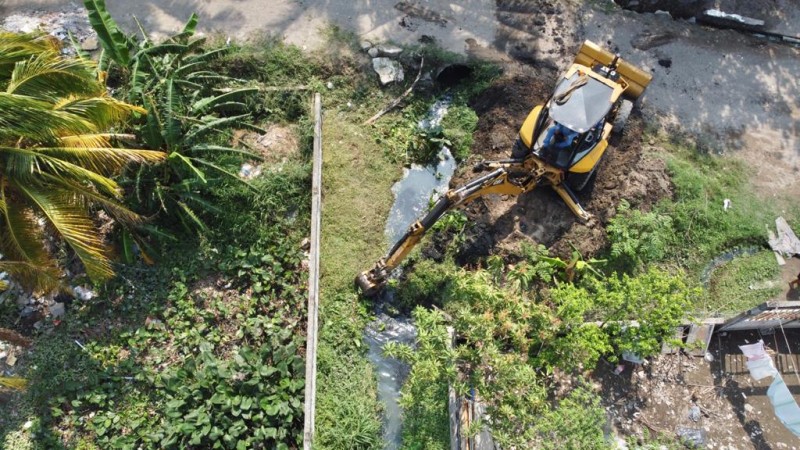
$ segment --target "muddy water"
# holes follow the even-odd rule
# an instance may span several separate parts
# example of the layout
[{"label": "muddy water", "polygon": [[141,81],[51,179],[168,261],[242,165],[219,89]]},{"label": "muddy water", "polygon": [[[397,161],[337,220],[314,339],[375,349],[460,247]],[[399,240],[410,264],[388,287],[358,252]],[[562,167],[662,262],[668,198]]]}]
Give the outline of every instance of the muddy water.
[{"label": "muddy water", "polygon": [[432,198],[436,198],[447,191],[449,182],[456,168],[456,163],[449,150],[445,147],[439,154],[439,160],[436,165],[422,166],[416,164],[404,170],[404,177],[393,186],[392,190],[395,195],[395,202],[387,220],[385,231],[388,240],[392,245],[397,242],[410,225],[425,213]]},{"label": "muddy water", "polygon": [[[365,333],[365,340],[369,346],[368,358],[373,365],[377,374],[378,398],[383,406],[383,420],[384,450],[394,450],[400,448],[401,443],[402,411],[398,403],[402,385],[409,371],[409,366],[405,363],[396,359],[385,357],[382,350],[384,345],[390,342],[395,342],[413,345],[416,337],[416,329],[411,319],[406,317],[392,317],[382,310],[368,327]],[[383,303],[391,302],[391,298],[379,300]]]},{"label": "muddy water", "polygon": [[[394,317],[391,314],[394,297],[392,291],[388,289],[376,303],[376,319],[365,329],[365,340],[368,346],[368,358],[374,366],[377,374],[378,397],[384,408],[384,450],[394,450],[400,448],[402,441],[402,412],[398,403],[401,388],[409,370],[408,365],[396,359],[385,357],[383,353],[383,346],[390,342],[413,344],[416,338],[416,329],[411,318],[402,316]],[[392,191],[395,195],[395,200],[387,220],[385,231],[390,246],[397,242],[410,225],[427,211],[429,202],[445,192],[456,167],[456,163],[448,148],[443,148],[439,154],[437,162],[428,166],[414,165],[405,170],[404,177],[393,186]],[[437,126],[446,113],[449,102],[448,98],[436,102],[425,119],[420,122],[419,126],[428,129]]]}]

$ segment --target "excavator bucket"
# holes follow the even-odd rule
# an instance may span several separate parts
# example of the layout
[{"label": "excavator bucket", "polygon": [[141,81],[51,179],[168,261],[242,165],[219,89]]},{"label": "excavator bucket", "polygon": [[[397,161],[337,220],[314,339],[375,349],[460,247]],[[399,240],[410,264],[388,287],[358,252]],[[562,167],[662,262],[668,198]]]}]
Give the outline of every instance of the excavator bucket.
[{"label": "excavator bucket", "polygon": [[[623,93],[624,97],[634,102],[641,95],[652,80],[652,76],[641,69],[621,59],[617,59],[617,64],[616,71],[620,75],[627,85]],[[602,48],[596,44],[588,40],[584,42],[575,58],[574,63],[583,65],[587,67],[591,68],[599,64],[604,66],[608,66],[613,62],[615,55]]]}]

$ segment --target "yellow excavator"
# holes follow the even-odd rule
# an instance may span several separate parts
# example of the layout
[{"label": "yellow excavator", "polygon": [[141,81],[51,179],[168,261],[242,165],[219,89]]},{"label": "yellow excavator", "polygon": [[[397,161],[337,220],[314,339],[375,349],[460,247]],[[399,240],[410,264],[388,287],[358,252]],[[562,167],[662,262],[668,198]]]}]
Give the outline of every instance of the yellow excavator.
[{"label": "yellow excavator", "polygon": [[486,161],[476,165],[476,171],[491,171],[463,186],[447,191],[432,207],[425,216],[413,223],[385,257],[379,260],[373,268],[358,275],[355,281],[365,295],[375,295],[384,287],[391,273],[415,247],[429,229],[448,211],[488,194],[519,195],[541,186],[550,186],[578,218],[586,222],[592,221],[594,217],[583,209],[574,193],[584,190],[593,179],[612,133],[621,133],[635,101],[641,96],[651,80],[652,76],[593,43],[585,41],[573,63],[559,80],[553,94],[546,103],[535,107],[524,121],[511,153],[512,159],[496,161]]}]

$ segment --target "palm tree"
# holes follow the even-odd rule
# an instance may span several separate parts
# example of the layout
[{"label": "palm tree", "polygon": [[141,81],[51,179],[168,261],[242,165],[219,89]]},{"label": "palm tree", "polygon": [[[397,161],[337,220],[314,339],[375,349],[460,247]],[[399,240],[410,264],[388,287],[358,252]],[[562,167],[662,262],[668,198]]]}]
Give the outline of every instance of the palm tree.
[{"label": "palm tree", "polygon": [[130,163],[143,163],[163,160],[163,152],[119,148],[116,143],[133,138],[107,131],[132,114],[144,114],[144,110],[109,97],[93,62],[82,58],[61,57],[58,41],[48,37],[7,33],[0,33],[0,251],[3,255],[0,267],[26,288],[46,291],[57,287],[60,273],[56,259],[46,244],[48,240],[55,239],[66,244],[82,262],[90,279],[101,280],[113,275],[108,252],[92,218],[96,207],[102,208],[114,219],[126,225],[138,223],[141,218],[121,204],[122,191],[112,177]]}]

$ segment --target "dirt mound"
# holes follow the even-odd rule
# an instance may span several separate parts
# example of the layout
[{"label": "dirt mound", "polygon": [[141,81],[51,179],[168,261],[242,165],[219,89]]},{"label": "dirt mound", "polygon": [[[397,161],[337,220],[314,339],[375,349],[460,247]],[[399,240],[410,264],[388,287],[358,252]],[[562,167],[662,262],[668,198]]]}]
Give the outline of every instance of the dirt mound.
[{"label": "dirt mound", "polygon": [[[601,164],[594,186],[579,197],[584,208],[598,218],[598,224],[590,228],[579,222],[553,190],[543,188],[519,197],[492,196],[476,200],[466,208],[468,216],[477,224],[462,250],[462,259],[469,260],[486,254],[488,249],[502,253],[514,252],[524,242],[546,245],[553,253],[563,256],[569,255],[573,244],[586,257],[598,254],[608,243],[604,227],[613,216],[620,201],[625,198],[633,207],[647,210],[660,199],[671,195],[671,187],[664,162],[643,150],[642,142],[642,121],[634,115],[629,121],[623,137],[618,145],[610,146]],[[522,66],[508,71],[478,98],[472,105],[480,118],[470,161],[508,158],[522,122],[533,107],[546,101],[554,87],[558,74],[553,69]],[[475,177],[470,164],[464,164],[457,173],[451,185],[459,185]],[[489,240],[483,233],[491,233]]]}]

